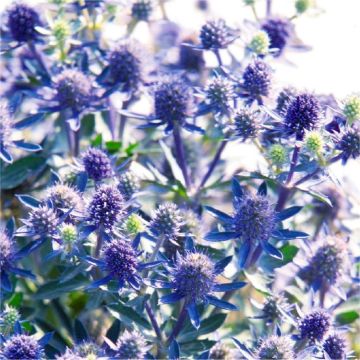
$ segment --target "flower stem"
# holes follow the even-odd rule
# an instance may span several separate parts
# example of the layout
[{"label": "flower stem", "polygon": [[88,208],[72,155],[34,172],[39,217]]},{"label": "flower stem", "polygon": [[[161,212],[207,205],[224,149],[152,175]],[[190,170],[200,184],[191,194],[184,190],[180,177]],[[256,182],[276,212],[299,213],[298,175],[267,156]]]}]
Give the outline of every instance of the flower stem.
[{"label": "flower stem", "polygon": [[73,131],[74,142],[73,153],[74,157],[77,157],[79,155],[80,147],[80,129],[76,131]]},{"label": "flower stem", "polygon": [[212,161],[209,165],[208,171],[207,172],[203,178],[200,184],[199,189],[200,191],[206,184],[206,183],[210,177],[214,170],[216,166],[220,159],[221,155],[225,148],[227,144],[227,141],[223,139]]},{"label": "flower stem", "polygon": [[176,150],[176,156],[180,167],[182,171],[185,182],[187,188],[189,188],[191,184],[190,179],[188,173],[185,156],[184,147],[181,135],[181,128],[177,125],[176,125],[173,130],[174,141]]},{"label": "flower stem", "polygon": [[293,177],[295,168],[297,164],[299,155],[300,147],[297,145],[295,145],[290,166],[290,169],[286,180],[286,184],[289,184],[291,181]]},{"label": "flower stem", "polygon": [[103,243],[103,239],[101,235],[100,231],[98,231],[97,236],[97,242],[94,255],[95,255],[96,258],[98,258],[100,253],[101,248]]},{"label": "flower stem", "polygon": [[[124,137],[124,134],[127,120],[127,116],[124,115],[120,115],[119,133],[119,140],[122,141],[123,141]],[[130,102],[128,101],[124,101],[122,107],[124,110],[128,108]]]},{"label": "flower stem", "polygon": [[112,140],[115,140],[115,132],[117,120],[118,115],[110,99],[108,99],[109,113],[109,126]]},{"label": "flower stem", "polygon": [[158,338],[161,343],[162,340],[162,333],[156,319],[153,311],[147,300],[145,303],[145,309],[150,319],[151,323]]},{"label": "flower stem", "polygon": [[218,62],[218,66],[220,67],[224,65],[223,64],[219,50],[218,49],[214,51],[216,57]]},{"label": "flower stem", "polygon": [[269,17],[271,16],[271,10],[272,4],[272,0],[267,0],[266,3],[266,16]]},{"label": "flower stem", "polygon": [[47,79],[50,80],[51,78],[49,71],[43,59],[41,54],[37,51],[35,44],[33,42],[29,42],[28,45],[30,51],[40,66],[44,73]]},{"label": "flower stem", "polygon": [[183,326],[186,319],[187,312],[185,304],[184,303],[180,313],[176,324],[173,330],[168,339],[168,343],[170,344],[173,339],[175,339],[180,332]]}]

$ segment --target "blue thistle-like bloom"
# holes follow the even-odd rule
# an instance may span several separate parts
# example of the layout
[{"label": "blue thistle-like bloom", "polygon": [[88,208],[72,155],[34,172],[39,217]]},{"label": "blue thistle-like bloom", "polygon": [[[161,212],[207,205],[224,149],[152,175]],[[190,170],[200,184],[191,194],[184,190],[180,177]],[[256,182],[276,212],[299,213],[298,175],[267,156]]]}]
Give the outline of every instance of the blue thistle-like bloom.
[{"label": "blue thistle-like bloom", "polygon": [[266,198],[267,192],[267,187],[265,182],[260,186],[256,195],[249,194],[245,194],[241,186],[237,180],[233,178],[232,185],[234,200],[233,199],[234,212],[232,216],[206,205],[206,210],[217,219],[224,223],[225,231],[221,232],[217,231],[212,231],[205,236],[206,240],[214,242],[231,240],[232,239],[241,240],[241,245],[238,251],[238,261],[240,268],[248,267],[255,263],[263,250],[271,256],[281,260],[283,256],[279,250],[268,241],[272,238],[278,240],[287,240],[295,238],[304,238],[309,236],[305,233],[282,228],[281,222],[286,219],[291,217],[300,211],[303,208],[298,206],[291,207],[280,212],[276,212],[273,204]]},{"label": "blue thistle-like bloom", "polygon": [[119,175],[118,180],[118,186],[117,184],[118,189],[126,201],[130,200],[133,196],[135,194],[140,190],[140,179],[133,171],[129,170]]},{"label": "blue thistle-like bloom", "polygon": [[278,49],[277,56],[278,56],[282,53],[290,37],[291,33],[291,25],[288,19],[281,18],[268,18],[262,25],[262,30],[266,31],[270,39],[270,49]]},{"label": "blue thistle-like bloom", "polygon": [[352,127],[354,128],[349,128],[344,131],[340,136],[340,138],[336,145],[336,149],[341,152],[342,162],[344,165],[350,158],[357,159],[360,155],[360,133],[358,127]]},{"label": "blue thistle-like bloom", "polygon": [[346,358],[346,353],[347,343],[344,337],[339,334],[333,333],[335,334],[330,334],[325,340],[322,345],[323,349],[330,358],[330,359],[335,360],[342,360]]},{"label": "blue thistle-like bloom", "polygon": [[4,229],[0,229],[0,268],[2,269],[6,269],[10,267],[12,262],[14,258],[15,250],[14,244],[12,238],[9,237],[6,230]]},{"label": "blue thistle-like bloom", "polygon": [[148,21],[153,10],[153,1],[151,0],[137,0],[132,4],[131,11],[131,16],[135,19],[137,20]]},{"label": "blue thistle-like bloom", "polygon": [[95,360],[101,358],[105,355],[104,351],[95,343],[91,341],[84,341],[77,344],[72,348],[67,348],[64,354],[56,358],[56,360]]},{"label": "blue thistle-like bloom", "polygon": [[218,19],[216,20],[209,20],[206,24],[202,26],[200,33],[200,38],[201,44],[203,49],[210,50],[226,49],[237,37],[237,32],[233,29],[228,26],[223,19]]},{"label": "blue thistle-like bloom", "polygon": [[82,156],[82,162],[84,166],[86,172],[89,178],[95,181],[100,181],[112,177],[113,173],[111,161],[109,157],[103,150],[96,148],[89,148]]},{"label": "blue thistle-like bloom", "polygon": [[214,112],[222,114],[224,113],[228,113],[231,106],[231,102],[234,100],[235,96],[234,86],[232,82],[225,77],[217,76],[212,79],[205,89],[205,94],[206,100],[209,105]]},{"label": "blue thistle-like bloom", "polygon": [[126,360],[129,359],[137,359],[141,360],[145,359],[145,356],[148,349],[145,338],[138,331],[134,331],[130,332],[126,330],[120,337],[117,342],[116,345],[115,355],[116,359]]},{"label": "blue thistle-like bloom", "polygon": [[93,95],[93,87],[91,79],[86,75],[82,72],[75,69],[65,69],[58,75],[54,79],[54,88],[56,93],[55,98],[64,109],[68,108],[69,109],[76,113],[80,113],[82,111],[86,108],[90,106]]},{"label": "blue thistle-like bloom", "polygon": [[113,48],[109,54],[108,60],[109,78],[112,84],[119,84],[123,87],[119,89],[124,92],[129,92],[133,93],[136,92],[144,81],[144,64],[139,44],[133,41],[122,41]]},{"label": "blue thistle-like bloom", "polygon": [[290,87],[286,87],[280,91],[276,100],[276,110],[280,115],[285,116],[289,105],[293,99],[297,94],[297,90],[294,88]]},{"label": "blue thistle-like bloom", "polygon": [[260,130],[260,125],[258,119],[259,115],[258,111],[251,110],[250,108],[243,108],[236,111],[232,118],[232,122],[230,126],[231,135],[244,141],[250,138],[255,138],[258,134]]},{"label": "blue thistle-like bloom", "polygon": [[16,334],[11,337],[4,343],[1,351],[1,355],[6,359],[13,359],[20,360],[18,359],[24,360],[22,359],[40,360],[43,356],[43,350],[39,343],[32,336],[21,334]]},{"label": "blue thistle-like bloom", "polygon": [[154,213],[150,222],[149,226],[150,232],[156,236],[163,236],[168,239],[173,239],[180,235],[181,228],[184,222],[183,216],[180,209],[178,208],[176,204],[170,203],[164,203],[159,206]]},{"label": "blue thistle-like bloom", "polygon": [[261,342],[260,348],[256,351],[256,359],[263,360],[273,359],[284,360],[290,360],[294,359],[293,344],[289,338],[285,336],[270,336]]},{"label": "blue thistle-like bloom", "polygon": [[284,123],[285,129],[289,135],[295,134],[297,139],[298,140],[302,140],[304,137],[306,131],[314,130],[317,126],[321,118],[322,114],[321,108],[320,104],[318,100],[314,95],[307,93],[303,93],[295,96],[290,102],[284,118]]},{"label": "blue thistle-like bloom", "polygon": [[268,64],[261,60],[255,60],[246,67],[243,73],[242,80],[243,78],[242,88],[247,92],[251,99],[258,99],[264,96],[268,96],[271,88],[272,82],[272,70]]},{"label": "blue thistle-like bloom", "polygon": [[[20,319],[20,315],[17,309],[13,307],[6,304],[4,309],[0,315],[0,330],[1,334],[6,335],[10,334],[13,330],[15,325]],[[0,268],[3,269],[3,267],[1,264],[1,254],[0,256]],[[0,237],[2,236],[0,232]],[[1,249],[1,244],[0,246],[0,251]]]},{"label": "blue thistle-like bloom", "polygon": [[65,352],[61,355],[56,357],[56,360],[83,360],[83,357],[80,356],[71,350],[72,349],[67,348]]},{"label": "blue thistle-like bloom", "polygon": [[105,233],[111,233],[115,225],[125,214],[125,207],[124,198],[116,187],[109,185],[101,185],[96,191],[88,206],[88,221],[98,229],[102,228]]},{"label": "blue thistle-like bloom", "polygon": [[29,227],[33,235],[48,236],[52,237],[56,235],[58,231],[59,219],[56,210],[52,207],[51,207],[46,204],[45,205],[41,205],[35,208],[30,211],[28,219],[24,220],[25,224]]},{"label": "blue thistle-like bloom", "polygon": [[21,3],[17,3],[12,6],[8,11],[8,16],[7,25],[9,29],[11,35],[13,39],[19,42],[25,42],[35,40],[38,36],[35,27],[41,25],[40,17],[37,11],[31,7],[25,4]]},{"label": "blue thistle-like bloom", "polygon": [[256,316],[256,318],[265,320],[266,324],[279,323],[283,320],[287,320],[284,314],[288,314],[292,307],[282,295],[278,295],[276,296],[269,296],[264,303],[261,309],[261,315]]},{"label": "blue thistle-like bloom", "polygon": [[299,322],[298,327],[300,334],[301,339],[305,339],[310,341],[310,343],[318,342],[322,341],[326,334],[330,330],[331,322],[330,315],[326,312],[322,310],[316,310],[303,317]]}]

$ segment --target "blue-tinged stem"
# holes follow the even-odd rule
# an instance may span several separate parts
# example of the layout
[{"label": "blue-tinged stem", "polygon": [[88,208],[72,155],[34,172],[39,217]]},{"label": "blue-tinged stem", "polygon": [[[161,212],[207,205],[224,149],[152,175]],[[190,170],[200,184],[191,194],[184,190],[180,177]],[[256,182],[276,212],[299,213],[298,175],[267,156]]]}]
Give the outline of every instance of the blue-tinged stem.
[{"label": "blue-tinged stem", "polygon": [[223,64],[221,57],[220,52],[218,49],[214,51],[216,57],[218,62],[218,66],[220,67],[224,65]]},{"label": "blue-tinged stem", "polygon": [[153,311],[147,300],[145,303],[145,309],[150,319],[151,323],[158,338],[161,343],[162,340],[162,333],[156,319]]},{"label": "blue-tinged stem", "polygon": [[169,343],[171,343],[172,340],[176,339],[176,338],[180,332],[183,326],[187,316],[187,312],[185,304],[184,304],[179,315],[177,322],[174,327],[172,332],[169,337],[168,342]]},{"label": "blue-tinged stem", "polygon": [[97,235],[97,241],[94,256],[95,254],[95,258],[98,258],[100,253],[100,251],[102,247],[103,242],[103,238],[101,234],[101,232],[102,231],[98,230]]},{"label": "blue-tinged stem", "polygon": [[176,124],[173,130],[174,141],[176,150],[176,157],[179,165],[182,171],[186,186],[189,190],[189,188],[191,184],[190,179],[188,173],[185,155],[184,147],[181,135],[181,128],[177,125]]},{"label": "blue-tinged stem", "polygon": [[221,155],[225,148],[227,144],[227,140],[223,140],[220,145],[213,159],[209,165],[208,171],[207,172],[201,182],[199,188],[199,190],[206,185],[206,183],[210,177],[219,161],[221,157]]},{"label": "blue-tinged stem", "polygon": [[49,81],[51,78],[49,71],[43,59],[41,54],[37,51],[35,44],[33,42],[29,42],[28,45],[29,48],[32,54],[40,66]]},{"label": "blue-tinged stem", "polygon": [[109,114],[109,127],[111,135],[112,140],[115,140],[115,135],[117,119],[117,114],[116,110],[112,104],[111,100],[109,99],[108,98]]},{"label": "blue-tinged stem", "polygon": [[300,147],[296,145],[294,149],[290,166],[290,169],[286,180],[286,184],[289,184],[291,181],[294,174],[294,171],[297,164],[299,155]]},{"label": "blue-tinged stem", "polygon": [[272,0],[267,0],[266,5],[266,16],[269,17],[271,16]]},{"label": "blue-tinged stem", "polygon": [[73,131],[74,143],[73,152],[73,156],[76,157],[79,155],[80,149],[80,129],[76,131]]}]

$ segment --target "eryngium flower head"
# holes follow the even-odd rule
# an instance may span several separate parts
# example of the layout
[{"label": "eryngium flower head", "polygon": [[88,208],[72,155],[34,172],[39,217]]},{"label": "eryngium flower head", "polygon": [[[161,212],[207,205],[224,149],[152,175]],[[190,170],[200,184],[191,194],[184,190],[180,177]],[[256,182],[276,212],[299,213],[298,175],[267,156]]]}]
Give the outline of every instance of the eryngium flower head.
[{"label": "eryngium flower head", "polygon": [[233,117],[232,130],[234,136],[244,141],[249,138],[255,138],[260,130],[258,119],[259,113],[258,111],[254,111],[248,108],[243,108],[235,112]]},{"label": "eryngium flower head", "polygon": [[82,155],[82,162],[87,173],[90,179],[92,179],[95,181],[100,181],[107,178],[110,178],[113,174],[111,163],[111,161],[107,154],[103,150],[96,148],[90,148]]},{"label": "eryngium flower head", "polygon": [[135,331],[129,332],[125,331],[118,340],[116,344],[117,349],[116,352],[116,359],[136,359],[143,360],[147,351],[147,348],[145,339],[139,332]]},{"label": "eryngium flower head", "polygon": [[114,227],[115,223],[119,221],[122,215],[124,215],[125,209],[124,199],[119,191],[116,187],[109,185],[101,185],[96,191],[88,207],[88,213],[89,221],[92,223],[98,228],[102,227],[105,233],[110,233]]},{"label": "eryngium flower head", "polygon": [[328,313],[322,310],[315,310],[307,315],[299,321],[298,327],[300,334],[301,339],[306,339],[313,343],[317,341],[322,341],[326,334],[329,330],[331,325],[330,316]]},{"label": "eryngium flower head", "polygon": [[50,207],[47,205],[40,205],[40,206],[31,210],[29,217],[26,221],[30,224],[31,229],[35,235],[44,235],[53,236],[57,231],[57,226],[59,225],[59,221],[58,216],[54,208]]},{"label": "eryngium flower head", "polygon": [[323,344],[323,349],[332,360],[341,360],[345,359],[347,346],[346,340],[339,334],[334,333],[336,334],[330,334],[325,340]]},{"label": "eryngium flower head", "polygon": [[112,50],[109,55],[109,69],[111,81],[117,84],[121,84],[122,86],[121,90],[124,92],[136,92],[141,84],[144,80],[144,65],[139,43],[132,41],[123,41],[118,44]]},{"label": "eryngium flower head", "polygon": [[132,4],[131,13],[132,17],[137,20],[139,20],[148,21],[151,14],[153,10],[153,1],[151,0],[137,0]]},{"label": "eryngium flower head", "polygon": [[317,283],[326,287],[336,284],[337,280],[341,277],[344,271],[347,254],[346,249],[346,243],[336,238],[332,239],[328,237],[327,243],[319,248],[309,261],[308,265],[300,270],[299,275],[302,279],[310,284]]},{"label": "eryngium flower head", "polygon": [[15,250],[13,241],[12,240],[8,235],[5,229],[0,229],[0,267],[1,269],[5,269],[10,266],[13,259],[14,254]]},{"label": "eryngium flower head", "polygon": [[133,171],[129,170],[119,175],[118,180],[118,188],[125,200],[127,201],[136,193],[140,190],[140,180],[139,178]]},{"label": "eryngium flower head", "polygon": [[0,316],[0,330],[2,334],[10,334],[13,330],[16,323],[16,322],[20,320],[20,316],[18,311],[16,308],[9,306],[6,304],[4,309]]},{"label": "eryngium flower head", "polygon": [[234,90],[234,86],[227,78],[219,76],[212,79],[205,89],[206,99],[209,104],[215,112],[222,113],[227,112],[230,106],[230,102],[234,99],[235,95]]},{"label": "eryngium flower head", "polygon": [[270,148],[268,154],[268,156],[270,160],[274,165],[279,166],[283,165],[286,161],[288,156],[288,152],[287,151],[282,145],[278,144],[273,144]]},{"label": "eryngium flower head", "polygon": [[59,104],[65,108],[69,108],[76,112],[80,112],[84,109],[90,105],[93,94],[93,89],[91,80],[85,74],[80,71],[73,69],[64,69],[60,74],[55,77],[54,82],[54,86],[56,93],[56,99],[59,103]]},{"label": "eryngium flower head", "polygon": [[240,233],[244,241],[256,242],[257,241],[267,241],[275,228],[276,220],[274,207],[265,196],[252,194],[247,194],[240,198],[235,198],[234,203],[233,228],[237,233]]},{"label": "eryngium flower head", "polygon": [[32,336],[26,335],[20,334],[22,335],[14,335],[4,343],[1,352],[2,356],[6,359],[13,359],[20,360],[18,359],[24,360],[22,359],[40,360],[43,355],[43,351],[41,347],[38,343]]},{"label": "eryngium flower head", "polygon": [[141,232],[145,230],[145,227],[142,218],[138,215],[134,213],[132,213],[126,220],[122,225],[122,229],[125,233],[126,234],[130,236],[134,236]]},{"label": "eryngium flower head", "polygon": [[262,28],[268,35],[270,39],[270,49],[278,49],[278,55],[280,55],[285,47],[291,34],[291,26],[290,22],[286,19],[280,18],[269,18],[262,24]]},{"label": "eryngium flower head", "polygon": [[291,87],[286,87],[280,91],[276,100],[276,110],[280,115],[285,116],[289,105],[293,99],[297,94],[297,90],[295,88]]},{"label": "eryngium flower head", "polygon": [[284,120],[285,126],[286,131],[290,134],[295,134],[298,140],[302,140],[305,134],[305,130],[312,130],[317,127],[317,125],[322,115],[320,104],[318,100],[314,95],[307,93],[303,93],[294,97],[288,105]]},{"label": "eryngium flower head", "polygon": [[270,40],[268,34],[264,31],[260,31],[254,35],[248,47],[252,51],[256,54],[261,55],[265,55],[267,54],[269,50]]},{"label": "eryngium flower head", "polygon": [[190,86],[186,85],[184,81],[179,78],[169,77],[158,83],[155,88],[154,95],[154,102],[155,114],[157,118],[171,124],[176,123],[182,124],[185,120],[191,108],[193,100],[193,95]]},{"label": "eryngium flower head", "polygon": [[342,135],[339,141],[336,145],[336,149],[340,150],[342,154],[342,161],[344,164],[351,158],[355,159],[359,157],[360,155],[360,134],[358,126],[353,128],[350,128],[346,130],[345,131]]},{"label": "eryngium flower head", "polygon": [[78,238],[78,234],[77,230],[75,226],[71,224],[63,224],[60,229],[60,236],[63,242],[66,247],[66,250],[71,250],[72,247],[75,242]]},{"label": "eryngium flower head", "polygon": [[255,60],[246,67],[243,74],[243,87],[246,92],[253,98],[257,98],[261,96],[268,96],[270,91],[272,79],[272,70],[268,64],[261,60]]},{"label": "eryngium flower head", "polygon": [[297,13],[301,14],[305,12],[312,6],[313,2],[312,0],[296,0],[295,5],[295,6]]},{"label": "eryngium flower head", "polygon": [[231,360],[234,358],[232,349],[230,348],[225,344],[221,342],[217,342],[210,350],[208,359],[211,360]]},{"label": "eryngium flower head", "polygon": [[8,16],[7,25],[9,29],[11,35],[13,39],[19,42],[24,42],[33,40],[37,38],[37,33],[35,27],[40,25],[40,18],[38,13],[31,7],[25,4],[17,3],[11,7],[8,11]]},{"label": "eryngium flower head", "polygon": [[200,40],[203,48],[208,50],[212,49],[215,50],[227,48],[236,38],[236,32],[228,26],[223,19],[218,19],[216,20],[209,20],[206,24],[202,26],[200,33]]},{"label": "eryngium flower head", "polygon": [[180,211],[176,204],[170,203],[164,203],[159,206],[154,213],[151,221],[149,225],[150,231],[155,235],[160,236],[164,236],[168,239],[172,239],[178,236],[180,233],[181,226],[183,225],[183,217]]},{"label": "eryngium flower head", "polygon": [[9,110],[9,108],[6,102],[2,101],[0,103],[0,144],[5,147],[11,144],[11,138],[13,123],[13,118]]},{"label": "eryngium flower head", "polygon": [[355,121],[359,119],[360,119],[360,96],[356,95],[353,95],[348,98],[345,102],[343,108],[343,112],[347,119],[350,125]]},{"label": "eryngium flower head", "polygon": [[78,355],[72,350],[71,349],[67,348],[64,354],[60,355],[61,356],[56,356],[56,360],[83,360],[83,358]]},{"label": "eryngium flower head", "polygon": [[257,350],[255,358],[261,360],[275,359],[280,360],[290,360],[294,359],[293,346],[289,338],[284,336],[279,337],[277,336],[271,336],[264,340],[261,344],[260,348]]},{"label": "eryngium flower head", "polygon": [[114,239],[107,243],[106,243],[102,251],[102,257],[105,263],[106,269],[108,273],[116,278],[121,281],[126,281],[134,275],[136,271],[138,263],[137,258],[137,253],[135,249],[131,246],[131,243],[121,239]]},{"label": "eryngium flower head", "polygon": [[197,252],[191,252],[178,256],[175,267],[172,271],[173,277],[173,285],[176,292],[186,298],[188,302],[197,302],[205,299],[205,298],[212,290],[216,276],[214,263],[212,261],[207,255]]},{"label": "eryngium flower head", "polygon": [[80,212],[83,210],[84,204],[83,200],[78,192],[72,187],[68,185],[59,183],[52,186],[47,190],[47,195],[48,193],[47,199],[51,200],[55,208],[64,209],[68,209],[66,210],[72,209],[78,211],[76,212]]},{"label": "eryngium flower head", "polygon": [[73,351],[77,354],[83,359],[90,360],[95,360],[104,355],[102,350],[96,343],[89,341],[85,341],[75,345]]}]

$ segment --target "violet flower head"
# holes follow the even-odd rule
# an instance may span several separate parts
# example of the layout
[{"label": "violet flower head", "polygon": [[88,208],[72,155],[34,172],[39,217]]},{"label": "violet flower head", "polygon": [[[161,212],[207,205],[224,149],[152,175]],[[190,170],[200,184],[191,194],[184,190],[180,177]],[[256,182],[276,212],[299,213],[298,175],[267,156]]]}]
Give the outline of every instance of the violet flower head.
[{"label": "violet flower head", "polygon": [[291,87],[286,87],[280,91],[276,100],[276,110],[281,116],[285,116],[289,105],[293,99],[297,94],[297,90],[295,88]]},{"label": "violet flower head", "polygon": [[210,82],[205,89],[206,100],[211,108],[214,112],[222,114],[224,113],[228,113],[233,101],[235,97],[234,85],[231,81],[224,77],[216,76]]},{"label": "violet flower head", "polygon": [[290,360],[294,359],[293,345],[289,337],[283,336],[270,336],[261,342],[261,344],[259,348],[256,352],[255,358],[261,360],[275,359]]},{"label": "violet flower head", "polygon": [[330,315],[326,312],[322,310],[316,310],[303,317],[299,322],[298,327],[300,334],[301,339],[306,339],[312,343],[322,341],[325,336],[330,329],[331,323]]},{"label": "violet flower head", "polygon": [[304,93],[297,95],[291,100],[289,104],[285,115],[284,122],[285,129],[289,135],[295,134],[297,140],[301,140],[305,137],[305,132],[313,130],[317,127],[320,120],[322,116],[322,112],[320,104],[318,100],[314,95],[307,93]]},{"label": "violet flower head", "polygon": [[266,31],[270,39],[270,49],[278,50],[277,57],[282,53],[284,49],[287,44],[291,34],[291,25],[288,19],[281,18],[269,18],[264,21],[262,25],[262,30]]},{"label": "violet flower head", "polygon": [[323,349],[329,357],[330,359],[335,360],[343,360],[347,357],[346,356],[347,343],[345,339],[342,335],[335,333],[334,334],[330,334],[325,340],[322,345]]},{"label": "violet flower head", "polygon": [[130,332],[129,331],[125,331],[118,340],[116,344],[116,348],[115,353],[116,359],[120,359],[124,360],[129,359],[135,359],[144,360],[145,356],[148,349],[145,338],[138,331],[134,331]]},{"label": "violet flower head", "polygon": [[40,17],[37,11],[33,8],[23,3],[15,3],[8,11],[8,16],[7,25],[9,29],[11,35],[13,39],[19,42],[25,42],[35,40],[39,35],[36,30],[35,27],[41,25]]},{"label": "violet flower head", "polygon": [[131,9],[131,16],[135,19],[137,20],[148,21],[153,11],[154,3],[153,5],[153,0],[137,0],[133,2]]},{"label": "violet flower head", "polygon": [[48,236],[52,237],[56,235],[58,231],[59,219],[58,215],[55,209],[46,204],[44,204],[32,209],[29,214],[29,219],[24,220],[26,224],[30,228],[33,235]]},{"label": "violet flower head", "polygon": [[10,267],[14,258],[15,253],[15,249],[14,244],[12,240],[5,229],[0,229],[0,267],[2,270],[7,268]]},{"label": "violet flower head", "polygon": [[350,158],[357,159],[360,155],[360,134],[359,127],[355,126],[352,128],[345,129],[336,145],[336,149],[337,149],[341,152],[342,162],[344,165]]},{"label": "violet flower head", "polygon": [[135,194],[140,190],[140,179],[133,171],[129,170],[125,172],[120,174],[118,178],[118,186],[117,184],[118,189],[126,201],[130,200],[133,196]]},{"label": "violet flower head", "polygon": [[14,359],[18,360],[19,359],[40,360],[43,356],[43,350],[40,344],[32,336],[21,334],[16,334],[11,337],[4,343],[1,351],[1,355],[6,359]]},{"label": "violet flower head", "polygon": [[259,115],[259,111],[254,111],[246,107],[241,109],[237,110],[233,116],[231,127],[231,134],[236,138],[238,138],[244,141],[250,138],[256,138],[260,130],[260,125],[258,119]]},{"label": "violet flower head", "polygon": [[86,172],[89,178],[95,181],[100,181],[112,177],[113,173],[110,157],[102,150],[97,148],[89,148],[82,156],[82,162],[84,166]]}]

